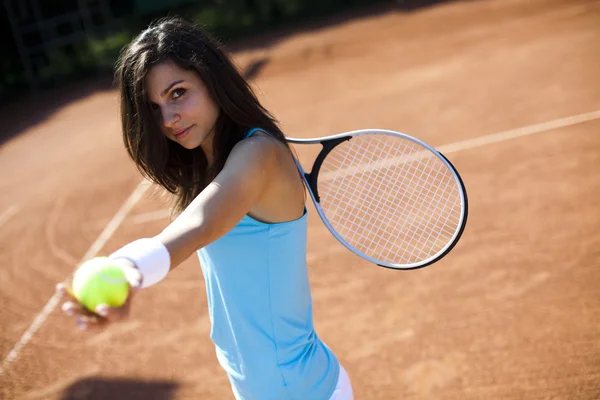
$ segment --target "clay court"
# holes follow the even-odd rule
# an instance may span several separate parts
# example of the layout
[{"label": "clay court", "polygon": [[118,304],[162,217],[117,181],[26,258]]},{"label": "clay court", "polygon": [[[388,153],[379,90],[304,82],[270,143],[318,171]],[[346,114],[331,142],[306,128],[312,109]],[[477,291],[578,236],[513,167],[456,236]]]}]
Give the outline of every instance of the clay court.
[{"label": "clay court", "polygon": [[[376,267],[345,250],[328,232],[309,203],[309,263],[316,329],[320,337],[337,353],[352,379],[356,400],[599,400],[600,390],[600,0],[483,0],[447,2],[411,10],[400,5],[375,8],[236,45],[235,56],[241,68],[252,74],[262,102],[277,115],[289,137],[314,137],[363,128],[385,128],[416,136],[443,151],[461,173],[469,194],[470,212],[467,228],[455,249],[440,262],[422,270],[398,271]],[[131,240],[158,233],[168,222],[168,203],[152,188],[146,187],[122,147],[116,93],[106,82],[93,81],[22,99],[0,110],[4,136],[0,149],[0,296],[3,306],[0,312],[0,399],[37,399],[233,399],[227,379],[218,364],[210,338],[204,282],[197,258],[191,257],[160,284],[139,294],[132,319],[97,334],[81,332],[62,314],[53,290],[57,282],[67,279],[82,260],[109,253]],[[303,162],[309,163],[317,148],[295,147]]]}]

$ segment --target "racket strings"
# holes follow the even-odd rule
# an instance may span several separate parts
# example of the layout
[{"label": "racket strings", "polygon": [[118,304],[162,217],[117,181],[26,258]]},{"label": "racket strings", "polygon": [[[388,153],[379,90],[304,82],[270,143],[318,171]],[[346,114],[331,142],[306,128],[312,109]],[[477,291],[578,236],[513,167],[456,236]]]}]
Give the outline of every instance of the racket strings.
[{"label": "racket strings", "polygon": [[435,155],[415,142],[385,135],[367,135],[355,137],[335,147],[325,159],[319,174],[318,187],[322,209],[333,227],[349,244],[370,257],[394,264],[409,264],[418,262],[439,253],[452,239],[459,227],[462,212],[460,192],[454,177],[446,165]]}]

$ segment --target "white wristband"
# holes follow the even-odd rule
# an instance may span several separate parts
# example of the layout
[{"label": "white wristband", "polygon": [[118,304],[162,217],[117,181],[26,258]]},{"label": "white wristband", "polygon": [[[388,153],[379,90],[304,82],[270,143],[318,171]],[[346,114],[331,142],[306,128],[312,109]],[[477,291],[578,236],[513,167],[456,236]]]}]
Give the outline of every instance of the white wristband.
[{"label": "white wristband", "polygon": [[109,256],[110,259],[123,258],[127,259],[135,264],[142,274],[142,288],[150,286],[157,283],[166,277],[170,269],[170,255],[167,248],[157,238],[142,238],[134,241],[126,245]]}]

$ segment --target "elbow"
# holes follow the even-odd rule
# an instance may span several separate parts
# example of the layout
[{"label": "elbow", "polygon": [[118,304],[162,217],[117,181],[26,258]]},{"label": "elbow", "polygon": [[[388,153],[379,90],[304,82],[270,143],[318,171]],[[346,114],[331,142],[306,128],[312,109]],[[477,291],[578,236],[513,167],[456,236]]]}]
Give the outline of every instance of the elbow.
[{"label": "elbow", "polygon": [[168,249],[173,259],[181,261],[188,257],[198,250],[204,247],[212,242],[214,237],[218,234],[215,225],[194,217],[188,217],[184,219],[180,216],[177,220],[164,229],[157,237]]},{"label": "elbow", "polygon": [[216,236],[218,235],[217,231],[218,231],[216,224],[211,223],[208,221],[205,220],[201,221],[192,221],[188,230],[188,239],[189,246],[191,251],[196,251],[204,247],[214,241]]}]

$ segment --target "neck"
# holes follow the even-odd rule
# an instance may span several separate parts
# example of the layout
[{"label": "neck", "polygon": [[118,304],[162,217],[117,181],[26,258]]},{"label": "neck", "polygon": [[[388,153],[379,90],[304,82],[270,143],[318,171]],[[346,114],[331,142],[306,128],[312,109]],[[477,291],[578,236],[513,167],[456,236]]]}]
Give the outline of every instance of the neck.
[{"label": "neck", "polygon": [[208,167],[212,167],[214,163],[214,148],[213,150],[214,127],[213,130],[209,135],[203,142],[201,145],[203,151],[207,159]]}]

